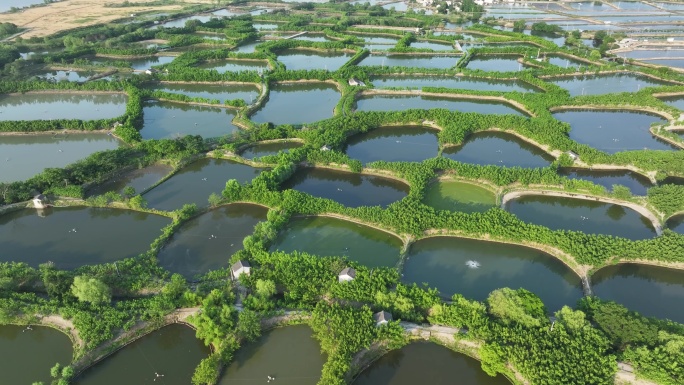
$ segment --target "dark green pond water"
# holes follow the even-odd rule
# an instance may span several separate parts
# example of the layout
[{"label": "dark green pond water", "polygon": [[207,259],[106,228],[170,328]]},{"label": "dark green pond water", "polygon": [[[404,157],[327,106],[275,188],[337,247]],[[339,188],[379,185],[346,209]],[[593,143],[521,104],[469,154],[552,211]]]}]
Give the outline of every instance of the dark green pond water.
[{"label": "dark green pond water", "polygon": [[239,53],[251,53],[255,52],[255,50],[256,46],[263,43],[263,41],[257,40],[258,41],[253,41],[247,42],[236,47],[236,48],[232,50]]},{"label": "dark green pond water", "polygon": [[333,111],[340,98],[340,94],[335,85],[319,82],[312,83],[286,83],[276,84],[271,87],[268,99],[265,104],[249,118],[256,123],[272,122],[276,124],[299,124],[313,122],[333,117]]},{"label": "dark green pond water", "polygon": [[120,209],[71,207],[40,210],[42,216],[34,209],[25,209],[5,214],[0,217],[0,242],[3,246],[0,252],[0,262],[7,262],[11,261],[24,262],[34,267],[51,260],[58,268],[72,269],[85,265],[111,262],[134,256],[146,251],[153,240],[161,234],[161,229],[172,221],[168,218],[155,215]]},{"label": "dark green pond water", "polygon": [[241,156],[248,159],[252,159],[265,156],[278,154],[280,151],[289,152],[289,150],[301,147],[303,144],[296,142],[274,142],[272,143],[266,143],[258,144],[254,146],[248,148],[242,152]]},{"label": "dark green pond water", "polygon": [[389,127],[379,128],[366,133],[353,136],[348,142],[346,152],[351,158],[361,160],[364,164],[382,160],[392,162],[399,161],[418,162],[437,156],[438,150],[437,130],[414,126],[404,126],[400,127]]},{"label": "dark green pond water", "polygon": [[329,53],[304,50],[286,50],[279,53],[277,59],[285,65],[288,70],[318,70],[322,69],[330,71],[336,71],[352,57],[352,54],[344,53]]},{"label": "dark green pond water", "polygon": [[172,324],[149,334],[130,344],[87,370],[74,381],[74,385],[109,385],[132,384],[151,384],[186,385],[190,384],[193,373],[200,360],[209,355],[209,350],[202,342],[195,338],[195,331],[189,327],[178,324]]},{"label": "dark green pond water", "polygon": [[212,193],[221,194],[228,180],[235,179],[241,183],[249,182],[262,171],[243,164],[228,160],[205,158],[192,163],[181,170],[173,176],[144,195],[149,207],[168,211],[179,209],[185,204],[195,203],[198,207],[208,207],[208,198]]},{"label": "dark green pond water", "polygon": [[40,134],[34,135],[0,136],[0,182],[8,182],[25,180],[41,172],[47,167],[62,167],[85,158],[94,153],[99,151],[116,149],[121,143],[112,136],[104,134]]},{"label": "dark green pond water", "polygon": [[[409,283],[427,283],[432,287],[436,287],[444,297],[450,297],[456,293],[462,293],[465,297],[481,301],[486,299],[490,292],[498,288],[509,287],[513,289],[524,288],[533,292],[541,298],[550,312],[558,310],[564,305],[573,305],[582,295],[582,287],[580,278],[561,262],[550,255],[534,249],[513,245],[451,237],[436,237],[418,241],[412,245],[404,265],[402,280]],[[471,267],[469,261],[478,263],[480,267]]]},{"label": "dark green pond water", "polygon": [[522,112],[502,102],[469,100],[436,96],[429,96],[421,95],[417,96],[405,95],[371,95],[362,97],[356,102],[358,111],[401,111],[411,109],[435,109],[440,108],[447,109],[451,111],[468,112],[474,112],[484,114],[506,114],[523,115]]},{"label": "dark green pond water", "polygon": [[321,256],[342,256],[370,267],[379,267],[383,266],[392,267],[397,264],[402,244],[401,240],[391,234],[352,222],[328,217],[307,217],[293,219],[281,233],[271,247],[271,251],[279,250],[290,253],[294,251],[298,251]]},{"label": "dark green pond water", "polygon": [[130,60],[131,66],[133,70],[138,71],[144,71],[154,66],[162,65],[171,63],[175,58],[174,56],[154,56],[154,57],[139,59]]},{"label": "dark green pond water", "polygon": [[358,385],[412,385],[422,383],[433,385],[510,385],[509,381],[501,375],[492,378],[482,370],[479,361],[436,344],[428,342],[421,341],[412,343],[399,350],[391,351],[383,356],[360,374],[353,384]]},{"label": "dark green pond water", "polygon": [[154,89],[176,94],[183,94],[192,97],[198,97],[212,100],[217,99],[222,103],[228,100],[239,99],[245,100],[248,104],[259,97],[259,89],[254,85],[237,84],[225,85],[165,83],[154,87]]},{"label": "dark green pond water", "polygon": [[608,191],[612,191],[613,185],[620,185],[628,187],[634,195],[638,195],[645,196],[648,188],[652,187],[650,180],[644,176],[634,172],[626,170],[598,170],[576,169],[560,169],[559,173],[569,178],[574,179],[588,180],[605,187]]},{"label": "dark green pond water", "polygon": [[478,56],[471,59],[465,68],[472,70],[508,72],[520,71],[524,66],[517,61],[519,57],[518,56],[504,55],[487,55],[483,56]]},{"label": "dark green pond water", "polygon": [[684,234],[684,215],[679,215],[673,217],[667,221],[667,225],[666,227],[680,234]]},{"label": "dark green pond water", "polygon": [[602,268],[591,276],[593,293],[602,299],[615,301],[645,316],[670,319],[680,323],[684,323],[684,307],[678,305],[684,301],[684,271],[655,266],[649,266],[634,264],[620,264]]},{"label": "dark green pond water", "polygon": [[94,187],[88,191],[87,195],[90,196],[100,195],[110,191],[114,191],[118,193],[122,193],[123,189],[129,186],[134,188],[136,193],[140,193],[153,185],[167,175],[174,169],[170,166],[161,164],[156,164],[144,168],[131,170],[120,175],[112,178],[98,186]]},{"label": "dark green pond water", "polygon": [[240,129],[231,123],[235,115],[235,111],[224,108],[199,106],[176,103],[153,101],[145,101],[143,105],[143,115],[144,121],[141,133],[143,139],[167,139],[181,137],[187,135],[200,135],[204,138],[219,137],[231,134]]},{"label": "dark green pond water", "polygon": [[58,82],[63,81],[80,82],[84,82],[97,73],[93,71],[60,71],[50,71],[37,74],[36,76],[48,80]]},{"label": "dark green pond water", "polygon": [[370,44],[374,44],[395,45],[398,41],[399,39],[394,37],[379,35],[367,35],[363,34],[365,35],[355,35],[362,38],[363,38],[365,42],[369,43]]},{"label": "dark green pond water", "polygon": [[673,150],[672,146],[655,138],[649,131],[651,123],[666,123],[662,118],[649,114],[633,112],[601,111],[565,111],[552,113],[555,118],[571,125],[570,138],[580,143],[586,144],[592,147],[612,154],[620,151],[649,149],[656,150]]},{"label": "dark green pond water", "polygon": [[[563,56],[548,56],[548,63],[554,65],[558,66],[563,68],[578,67],[582,65],[586,66],[586,63],[570,58]],[[561,45],[563,44],[559,44],[559,46]]]},{"label": "dark green pond water", "polygon": [[439,181],[428,185],[425,192],[425,196],[423,200],[425,204],[439,210],[458,211],[470,213],[475,212],[483,212],[495,206],[496,202],[496,197],[491,191],[472,184],[454,181]]},{"label": "dark green pond water", "polygon": [[268,65],[266,61],[231,59],[224,59],[226,60],[221,60],[204,63],[197,66],[197,68],[206,69],[214,69],[220,73],[246,71],[264,71],[268,69]]},{"label": "dark green pond water", "polygon": [[18,95],[0,95],[0,121],[72,119],[90,120],[114,118],[124,114],[127,96],[122,94],[75,94],[35,93],[26,93]]},{"label": "dark green pond water", "polygon": [[68,365],[71,361],[73,352],[72,343],[68,336],[57,330],[47,327],[31,326],[31,330],[26,330],[26,326],[0,325],[0,356],[4,359],[0,360],[0,373],[2,373],[2,380],[4,384],[28,385],[40,381],[49,384],[50,380],[50,368],[58,362],[63,365]]},{"label": "dark green pond water", "polygon": [[423,49],[430,49],[436,51],[456,51],[453,45],[428,41],[415,41],[410,44],[410,48]]},{"label": "dark green pond water", "polygon": [[571,96],[603,94],[625,92],[636,92],[642,88],[646,87],[668,85],[673,85],[670,83],[657,80],[638,75],[628,74],[614,74],[612,75],[589,75],[573,77],[562,77],[547,79],[545,80],[568,90]]},{"label": "dark green pond water", "polygon": [[470,163],[482,165],[491,165],[511,167],[515,166],[528,168],[541,167],[546,167],[553,161],[553,157],[537,147],[522,140],[512,135],[501,132],[477,132],[468,136],[461,146],[444,148],[442,156],[464,163]]},{"label": "dark green pond water", "polygon": [[282,385],[315,385],[320,378],[322,368],[326,358],[320,351],[320,346],[313,336],[310,328],[305,325],[294,325],[275,329],[267,332],[254,343],[247,344],[237,351],[231,363],[225,370],[220,380],[219,385],[267,383],[267,376],[275,377],[275,383]]},{"label": "dark green pond water", "polygon": [[454,67],[460,58],[460,56],[437,56],[415,55],[369,55],[361,61],[358,65],[363,66],[401,67],[439,68],[446,69]]},{"label": "dark green pond water", "polygon": [[534,92],[539,90],[529,84],[521,81],[489,81],[484,79],[480,79],[452,76],[454,77],[432,76],[402,76],[396,75],[394,76],[373,77],[371,80],[376,88],[403,87],[407,88],[440,87],[459,89],[467,89],[485,91],[493,91],[510,92],[514,91],[523,92]]},{"label": "dark green pond water", "polygon": [[401,199],[408,194],[409,186],[392,179],[334,170],[313,168],[304,168],[296,171],[292,177],[283,183],[282,189],[294,189],[318,197],[331,199],[349,207],[372,206],[379,205],[385,207],[392,203]]},{"label": "dark green pond water", "polygon": [[591,234],[604,234],[636,240],[655,237],[655,231],[651,222],[632,209],[622,206],[608,203],[579,199],[545,196],[524,196],[507,202],[507,209],[524,221],[548,227],[555,230],[567,230],[580,231]]},{"label": "dark green pond water", "polygon": [[179,273],[188,278],[214,270],[228,266],[228,260],[231,255],[242,248],[244,238],[253,233],[254,227],[257,223],[266,219],[267,209],[260,206],[245,204],[231,204],[210,211],[185,223],[173,236],[170,242],[161,250],[157,256],[160,266],[174,273]]}]

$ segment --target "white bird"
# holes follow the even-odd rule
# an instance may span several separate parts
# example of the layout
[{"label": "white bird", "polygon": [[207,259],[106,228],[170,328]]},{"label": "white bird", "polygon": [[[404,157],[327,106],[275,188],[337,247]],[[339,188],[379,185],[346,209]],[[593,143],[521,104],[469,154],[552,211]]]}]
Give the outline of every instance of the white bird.
[{"label": "white bird", "polygon": [[207,180],[206,176],[205,178],[202,178],[202,181],[207,181]]}]

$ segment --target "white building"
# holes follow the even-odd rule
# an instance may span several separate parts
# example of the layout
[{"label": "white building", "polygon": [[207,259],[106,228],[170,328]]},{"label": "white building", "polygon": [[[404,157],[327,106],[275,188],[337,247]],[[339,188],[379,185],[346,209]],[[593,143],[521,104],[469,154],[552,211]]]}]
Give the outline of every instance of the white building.
[{"label": "white building", "polygon": [[383,310],[374,314],[373,317],[376,322],[376,326],[381,326],[386,324],[391,321],[393,320],[391,313],[387,312]]},{"label": "white building", "polygon": [[242,260],[237,261],[239,262],[234,263],[231,267],[231,274],[233,278],[233,279],[237,280],[242,274],[247,274],[245,275],[249,276],[251,272],[251,267],[248,261]]},{"label": "white building", "polygon": [[356,273],[355,269],[351,268],[352,267],[347,267],[340,272],[338,276],[338,281],[341,282],[346,282],[351,281],[355,279]]}]

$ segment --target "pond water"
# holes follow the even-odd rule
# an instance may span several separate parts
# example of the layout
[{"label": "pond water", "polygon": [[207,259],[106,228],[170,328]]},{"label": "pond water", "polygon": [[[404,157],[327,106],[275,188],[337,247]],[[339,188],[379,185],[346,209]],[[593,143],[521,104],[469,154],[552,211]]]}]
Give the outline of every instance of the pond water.
[{"label": "pond water", "polygon": [[105,119],[119,117],[125,113],[127,96],[123,94],[100,94],[38,93],[26,93],[11,95],[0,95],[0,121],[39,120],[71,119],[90,120]]},{"label": "pond water", "polygon": [[667,221],[666,227],[680,234],[684,234],[684,214],[680,214],[671,218]]},{"label": "pond water", "polygon": [[59,269],[72,269],[85,265],[107,263],[135,256],[148,250],[150,243],[161,234],[161,229],[172,221],[167,217],[120,209],[72,207],[68,208],[50,208],[41,210],[25,209],[4,214],[0,218],[0,242],[3,246],[0,262],[24,262],[34,267],[51,260]]},{"label": "pond water", "polygon": [[677,96],[673,97],[661,98],[664,102],[684,112],[684,96]]},{"label": "pond water", "polygon": [[561,77],[545,79],[544,80],[557,85],[568,90],[571,96],[590,95],[625,92],[635,92],[645,87],[671,85],[670,83],[632,74],[614,74],[610,75],[591,75],[571,77]]},{"label": "pond water", "polygon": [[336,40],[328,38],[328,37],[324,35],[314,34],[304,34],[306,35],[301,35],[292,39],[297,40],[310,41],[317,42],[327,42],[336,41]]},{"label": "pond water", "polygon": [[174,56],[154,56],[154,57],[139,59],[130,60],[131,66],[133,70],[140,71],[144,71],[154,66],[162,65],[171,63],[175,58]]},{"label": "pond water", "polygon": [[220,73],[246,71],[265,71],[268,69],[268,65],[266,61],[256,60],[227,59],[226,59],[224,60],[220,60],[202,63],[197,66],[197,68],[206,69],[214,69]]},{"label": "pond water", "polygon": [[42,73],[37,75],[37,77],[42,78],[49,81],[59,82],[63,81],[78,82],[84,82],[97,73],[94,71],[69,71],[57,70],[55,71],[50,71]]},{"label": "pond water", "polygon": [[13,8],[21,8],[39,4],[44,4],[44,1],[34,0],[3,0],[2,4],[0,4],[0,13],[9,11]]},{"label": "pond water", "polygon": [[143,106],[143,128],[139,131],[144,139],[168,139],[181,137],[187,135],[200,135],[204,138],[219,137],[229,135],[240,129],[231,123],[235,115],[233,110],[225,108],[211,107],[192,105],[162,101],[144,101]]},{"label": "pond water", "polygon": [[495,206],[496,200],[495,194],[484,188],[468,183],[452,181],[439,181],[428,185],[423,202],[427,205],[439,210],[459,211],[469,213],[485,211]]},{"label": "pond water", "polygon": [[571,139],[608,153],[614,153],[622,151],[647,149],[656,150],[670,150],[674,148],[668,143],[660,141],[650,133],[649,128],[652,123],[666,123],[663,119],[657,116],[639,112],[583,110],[571,111],[552,112],[554,118],[570,124],[571,128],[569,135]]},{"label": "pond water", "polygon": [[195,15],[193,16],[185,17],[170,21],[162,24],[163,27],[168,28],[181,28],[185,27],[187,21],[193,20],[197,20],[204,23],[210,20],[214,16],[210,15]]},{"label": "pond water", "polygon": [[385,207],[392,203],[401,199],[408,194],[409,186],[392,179],[342,171],[316,168],[303,168],[296,171],[292,177],[283,183],[282,189],[294,189],[318,197],[331,199],[349,207],[372,206],[379,205]]},{"label": "pond water", "polygon": [[400,67],[440,68],[445,69],[454,67],[460,58],[460,56],[429,56],[423,55],[419,56],[415,55],[369,55],[357,65],[362,66]]},{"label": "pond water", "polygon": [[[438,288],[442,296],[449,298],[456,293],[463,294],[466,298],[484,301],[492,290],[508,286],[513,289],[524,288],[538,295],[547,307],[549,313],[558,310],[564,305],[573,305],[582,295],[581,279],[569,268],[552,256],[537,250],[515,245],[451,237],[435,237],[418,241],[412,245],[404,265],[402,280],[409,283],[419,283],[426,282],[429,286]],[[469,260],[480,264],[476,268],[469,266]]]},{"label": "pond water", "polygon": [[279,83],[271,86],[268,99],[263,106],[254,113],[250,118],[254,122],[259,123],[272,122],[276,124],[299,124],[313,122],[333,117],[333,111],[340,98],[340,94],[336,86],[332,84],[319,82],[303,82],[301,83]]},{"label": "pond water", "polygon": [[261,206],[246,204],[231,204],[226,206],[214,209],[185,223],[173,236],[169,243],[159,252],[158,257],[159,265],[173,273],[179,273],[190,279],[197,275],[229,266],[228,262],[230,255],[242,249],[244,237],[252,234],[257,223],[266,219],[267,209]]},{"label": "pond water", "polygon": [[645,316],[669,319],[680,323],[684,322],[684,308],[675,304],[681,304],[684,299],[684,271],[662,267],[633,264],[619,264],[602,268],[591,276],[593,293],[602,299],[615,301]]},{"label": "pond water", "polygon": [[262,31],[263,30],[275,30],[278,28],[278,24],[264,23],[253,23],[253,27],[258,30]]},{"label": "pond water", "polygon": [[192,163],[181,170],[170,178],[148,192],[144,195],[149,207],[169,211],[179,209],[185,204],[195,203],[199,207],[208,207],[208,198],[212,193],[221,194],[228,180],[235,179],[240,183],[245,183],[250,181],[259,174],[262,170],[229,160],[205,158]]},{"label": "pond water", "polygon": [[684,56],[684,50],[657,49],[639,49],[626,52],[622,52],[617,56],[636,59],[655,58],[664,58],[669,56],[676,57],[680,57]]},{"label": "pond water", "polygon": [[363,134],[354,135],[348,142],[346,152],[349,157],[360,160],[365,164],[382,160],[390,162],[402,161],[409,162],[420,162],[426,159],[436,157],[438,153],[439,146],[437,136],[437,130],[414,126],[403,126],[399,127],[389,127],[379,128]]},{"label": "pond water", "polygon": [[277,59],[285,65],[288,70],[317,70],[324,69],[328,71],[336,71],[352,57],[352,54],[344,53],[343,54],[301,50],[284,50],[278,54]]},{"label": "pond water", "polygon": [[412,385],[420,383],[426,383],[432,385],[448,385],[455,384],[454,376],[458,377],[458,385],[510,385],[509,381],[500,374],[495,377],[490,377],[481,368],[480,362],[467,356],[431,342],[419,341],[410,344],[398,350],[391,351],[381,357],[359,375],[352,385]]},{"label": "pond water", "polygon": [[352,222],[334,218],[314,216],[294,219],[289,223],[286,229],[279,234],[277,239],[271,247],[271,251],[279,250],[289,253],[296,251],[322,256],[343,256],[351,260],[372,268],[385,266],[392,267],[397,264],[402,246],[402,241],[393,235],[379,230]]},{"label": "pond water", "polygon": [[241,156],[247,159],[252,159],[265,156],[278,154],[280,151],[289,152],[289,150],[297,148],[302,147],[302,144],[298,142],[274,142],[270,143],[262,143],[248,148],[241,153]]},{"label": "pond water", "polygon": [[510,167],[524,167],[528,168],[541,167],[548,167],[554,158],[539,148],[520,139],[513,135],[502,132],[477,132],[468,136],[461,146],[451,146],[444,149],[442,155],[448,158],[465,163],[470,163],[482,165],[492,165]]},{"label": "pond water", "polygon": [[140,193],[153,185],[171,172],[174,169],[170,166],[162,164],[156,164],[146,167],[125,172],[108,180],[105,182],[88,190],[87,196],[91,196],[100,195],[110,191],[114,191],[118,193],[122,193],[123,189],[129,186],[134,188],[136,193]]},{"label": "pond water", "polygon": [[366,42],[370,44],[376,44],[395,45],[399,40],[399,38],[379,35],[355,35],[362,38],[363,38],[365,42]]},{"label": "pond water", "polygon": [[255,50],[256,46],[263,43],[263,41],[257,40],[255,41],[251,41],[245,42],[241,44],[233,50],[234,52],[243,53],[251,53],[255,52]]},{"label": "pond water", "polygon": [[[156,384],[183,385],[190,384],[193,373],[200,360],[208,356],[211,350],[195,337],[195,331],[189,327],[178,324],[172,324],[149,334],[123,348],[86,371],[73,382],[76,385]],[[158,378],[156,373],[164,376]]]},{"label": "pond water", "polygon": [[530,84],[522,81],[491,81],[484,79],[480,79],[456,76],[452,77],[436,76],[395,76],[372,77],[371,80],[376,88],[403,87],[408,88],[439,87],[478,90],[482,91],[521,92],[535,92],[540,90]]},{"label": "pond water", "polygon": [[238,84],[221,85],[178,83],[164,83],[151,88],[153,89],[175,94],[181,94],[193,97],[205,98],[210,100],[217,99],[222,103],[228,100],[241,99],[249,103],[259,97],[259,90],[256,85]]},{"label": "pond water", "polygon": [[652,186],[651,181],[646,177],[637,173],[627,170],[598,170],[576,169],[560,169],[558,173],[572,179],[588,180],[605,187],[608,191],[612,191],[613,185],[620,185],[628,187],[634,195],[645,196],[648,188]]},{"label": "pond water", "polygon": [[586,65],[586,63],[581,62],[581,61],[566,57],[562,56],[548,56],[548,63],[554,65],[564,68],[574,67],[578,67],[581,65]]},{"label": "pond water", "polygon": [[484,56],[477,56],[470,60],[465,68],[472,70],[508,72],[520,71],[523,67],[523,65],[517,61],[519,57],[508,55],[509,56],[501,55],[488,55]]},{"label": "pond water", "polygon": [[275,377],[278,385],[315,385],[320,378],[322,367],[327,357],[321,353],[320,346],[313,336],[312,330],[306,325],[296,325],[274,329],[267,332],[254,343],[245,344],[235,355],[229,366],[225,370],[218,385],[231,385],[243,383],[266,382],[266,376]]},{"label": "pond water", "polygon": [[41,172],[47,167],[63,167],[82,159],[96,152],[115,149],[122,143],[112,136],[88,133],[89,134],[48,134],[26,135],[10,135],[0,136],[0,183],[25,180]]},{"label": "pond water", "polygon": [[680,68],[684,68],[684,59],[658,59],[654,60],[649,60],[645,61],[646,63],[664,66]]},{"label": "pond water", "polygon": [[554,230],[566,230],[579,231],[589,234],[603,234],[635,240],[651,238],[655,236],[655,231],[651,222],[640,214],[630,208],[618,205],[590,200],[568,198],[536,195],[529,195],[511,200],[507,204],[507,210],[516,215],[523,221],[548,227]]},{"label": "pond water", "polygon": [[389,10],[393,10],[401,12],[405,12],[408,8],[408,4],[403,2],[393,2],[395,3],[391,3],[383,5],[382,8]]},{"label": "pond water", "polygon": [[[72,359],[73,350],[71,341],[67,335],[53,328],[32,325],[30,330],[26,330],[26,326],[8,325],[0,325],[0,354],[3,358],[0,362],[0,371],[3,377],[3,382],[10,384],[29,384],[41,381],[48,384],[51,380],[50,369],[58,362],[62,365],[69,365]],[[30,363],[30,370],[26,369]]]},{"label": "pond water", "polygon": [[452,44],[445,43],[440,43],[428,41],[415,41],[410,44],[410,48],[423,49],[430,49],[436,51],[456,51]]},{"label": "pond water", "polygon": [[502,102],[494,101],[467,100],[450,97],[419,95],[369,95],[360,97],[356,102],[357,106],[356,111],[401,111],[411,109],[434,109],[441,108],[461,112],[472,112],[484,114],[505,114],[524,115],[520,111]]}]

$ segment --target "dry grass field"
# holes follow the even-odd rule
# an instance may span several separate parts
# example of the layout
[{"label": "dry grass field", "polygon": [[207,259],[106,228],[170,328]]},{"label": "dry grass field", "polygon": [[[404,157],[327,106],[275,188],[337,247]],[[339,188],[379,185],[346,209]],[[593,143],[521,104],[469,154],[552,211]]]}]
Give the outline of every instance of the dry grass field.
[{"label": "dry grass field", "polygon": [[[188,5],[215,3],[215,0],[187,0],[179,4],[164,6],[155,6],[125,7],[119,8],[105,7],[105,4],[123,3],[127,0],[65,0],[41,7],[29,8],[21,12],[0,14],[0,21],[13,23],[20,27],[30,29],[21,36],[27,38],[35,36],[40,37],[50,35],[60,31],[107,22],[129,16],[133,13],[138,13],[150,11],[177,11]],[[128,0],[129,3],[143,3],[149,0]]]}]

